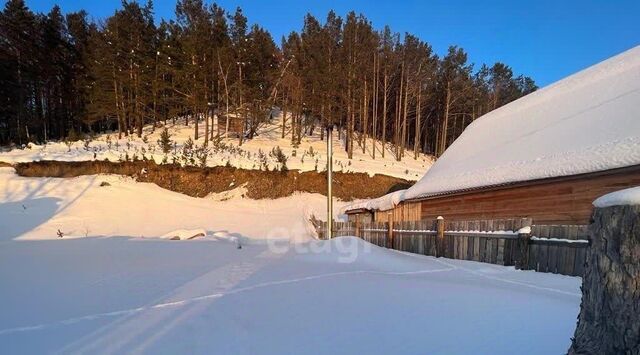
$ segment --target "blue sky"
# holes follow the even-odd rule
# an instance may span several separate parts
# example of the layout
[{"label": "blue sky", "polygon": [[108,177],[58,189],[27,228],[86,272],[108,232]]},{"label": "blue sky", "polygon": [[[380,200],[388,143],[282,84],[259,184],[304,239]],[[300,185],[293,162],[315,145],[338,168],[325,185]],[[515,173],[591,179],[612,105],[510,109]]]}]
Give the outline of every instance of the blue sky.
[{"label": "blue sky", "polygon": [[[343,15],[352,10],[366,15],[377,29],[387,24],[396,32],[409,32],[415,34],[432,45],[437,54],[442,54],[450,44],[461,45],[469,54],[470,61],[478,64],[502,61],[511,66],[515,72],[532,76],[540,86],[544,86],[625,50],[640,44],[640,0],[541,0],[535,1],[505,0],[470,1],[458,0],[400,1],[354,0],[350,1],[322,0],[281,0],[277,1],[221,0],[217,3],[230,12],[240,5],[251,23],[258,23],[269,30],[278,44],[282,35],[301,28],[304,14],[310,12],[323,20],[330,8]],[[28,6],[37,12],[46,12],[57,2],[65,13],[83,8],[95,18],[103,18],[112,14],[120,4],[120,0],[25,0]],[[176,3],[171,0],[154,0],[156,17],[172,18]]]}]

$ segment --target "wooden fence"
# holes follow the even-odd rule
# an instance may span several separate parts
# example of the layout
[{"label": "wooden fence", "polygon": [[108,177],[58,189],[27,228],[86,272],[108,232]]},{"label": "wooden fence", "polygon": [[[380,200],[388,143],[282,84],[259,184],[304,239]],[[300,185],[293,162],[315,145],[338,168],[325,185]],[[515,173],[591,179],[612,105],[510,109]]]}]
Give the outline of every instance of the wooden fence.
[{"label": "wooden fence", "polygon": [[[532,225],[531,219],[512,219],[469,221],[447,221],[440,219],[394,223],[378,222],[365,223],[349,222],[335,222],[333,228],[333,236],[355,236],[379,246],[412,253],[455,259],[476,261],[508,266],[515,266],[519,269],[556,273],[574,276],[583,276],[584,264],[588,243],[587,225]],[[326,239],[327,222],[313,221],[320,239]]]}]

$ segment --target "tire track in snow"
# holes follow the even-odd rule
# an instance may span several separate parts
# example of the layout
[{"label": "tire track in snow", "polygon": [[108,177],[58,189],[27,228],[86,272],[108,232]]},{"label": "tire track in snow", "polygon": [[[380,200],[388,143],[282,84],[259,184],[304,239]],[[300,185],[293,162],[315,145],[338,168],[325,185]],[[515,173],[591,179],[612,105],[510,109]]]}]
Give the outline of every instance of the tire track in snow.
[{"label": "tire track in snow", "polygon": [[435,259],[435,261],[443,265],[449,266],[457,270],[461,270],[486,279],[493,280],[516,285],[523,286],[543,291],[547,291],[560,294],[581,298],[583,294],[573,292],[556,289],[555,288],[539,286],[524,282],[520,281],[506,279],[498,277],[488,275],[478,271],[454,265],[441,260]]},{"label": "tire track in snow", "polygon": [[427,270],[423,270],[403,272],[391,272],[367,270],[360,270],[339,272],[316,275],[298,278],[273,281],[261,283],[224,292],[214,293],[182,300],[156,304],[151,306],[146,306],[109,312],[100,313],[67,319],[50,323],[10,328],[0,330],[0,336],[14,333],[40,330],[52,327],[70,325],[85,321],[89,321],[104,318],[131,315],[147,311],[158,310],[166,308],[184,306],[201,301],[214,299],[258,289],[313,280],[340,276],[362,274],[401,276],[417,275],[452,271],[458,268],[450,264],[447,268]]}]

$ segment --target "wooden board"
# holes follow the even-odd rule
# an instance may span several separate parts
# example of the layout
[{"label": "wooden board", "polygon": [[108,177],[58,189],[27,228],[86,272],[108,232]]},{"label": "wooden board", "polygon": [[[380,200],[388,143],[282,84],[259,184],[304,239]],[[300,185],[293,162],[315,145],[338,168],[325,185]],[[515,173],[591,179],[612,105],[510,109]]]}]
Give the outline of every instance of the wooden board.
[{"label": "wooden board", "polygon": [[592,201],[607,193],[628,187],[640,185],[640,166],[633,167],[577,176],[539,181],[529,184],[525,183],[497,188],[429,198],[419,201],[407,201],[398,207],[401,211],[410,210],[414,212],[410,214],[402,212],[397,213],[398,217],[408,218],[416,215],[413,206],[419,204],[421,208],[420,219],[432,219],[443,215],[445,219],[480,220],[521,217],[531,217],[536,224],[588,224],[592,210]]}]

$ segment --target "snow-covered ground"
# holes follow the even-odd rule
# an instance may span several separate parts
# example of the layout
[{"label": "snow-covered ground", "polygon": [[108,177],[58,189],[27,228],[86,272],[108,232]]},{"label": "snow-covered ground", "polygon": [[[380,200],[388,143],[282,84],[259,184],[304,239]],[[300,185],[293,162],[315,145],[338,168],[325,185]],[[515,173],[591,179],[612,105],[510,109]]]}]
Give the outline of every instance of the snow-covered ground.
[{"label": "snow-covered ground", "polygon": [[[523,271],[493,265],[413,255],[380,248],[355,238],[343,237],[328,242],[313,240],[307,219],[310,214],[323,217],[324,197],[307,194],[277,200],[251,201],[230,193],[200,200],[116,176],[88,176],[70,179],[16,177],[12,168],[0,168],[0,353],[273,353],[354,353],[539,354],[562,353],[568,349],[580,306],[580,278]],[[175,235],[188,236],[201,233],[206,237],[176,241],[164,239]],[[65,236],[57,237],[58,228]]]},{"label": "snow-covered ground", "polygon": [[[194,123],[186,126],[183,120],[178,120],[176,124],[168,123],[168,128],[172,141],[176,143],[174,150],[168,154],[163,153],[158,143],[162,129],[146,126],[143,131],[143,138],[132,136],[118,140],[117,132],[99,135],[90,141],[64,142],[51,142],[45,145],[30,144],[27,148],[0,152],[0,160],[9,163],[48,160],[74,161],[101,160],[120,161],[145,158],[155,160],[158,164],[164,161],[184,163],[182,148],[187,140],[194,137]],[[264,153],[269,170],[279,167],[276,158],[269,153],[278,146],[288,158],[286,167],[303,171],[323,171],[326,166],[326,142],[320,139],[320,129],[316,129],[312,136],[304,136],[299,147],[292,146],[289,132],[285,138],[281,138],[281,116],[276,116],[271,122],[263,125],[254,139],[247,140],[240,146],[237,138],[221,139],[217,145],[210,143],[206,166],[230,165],[247,169],[261,169],[259,154]],[[377,143],[376,158],[373,159],[371,139],[367,139],[365,153],[359,145],[354,146],[353,159],[349,160],[344,148],[344,141],[339,139],[337,132],[334,132],[333,148],[334,154],[334,171],[361,172],[372,174],[384,174],[410,180],[419,180],[433,163],[433,157],[422,154],[415,160],[412,152],[407,152],[405,157],[400,161],[396,161],[392,150],[387,146],[385,158],[381,157],[381,142]],[[199,126],[200,138],[193,143],[200,148],[204,143],[203,132],[206,125],[202,121]],[[187,160],[186,164],[201,165],[195,157],[193,162]]]},{"label": "snow-covered ground", "polygon": [[[250,239],[307,239],[313,237],[313,231],[307,222],[312,215],[325,216],[326,197],[318,194],[297,194],[276,200],[253,200],[234,196],[233,192],[213,195],[207,198],[195,198],[163,189],[154,184],[136,182],[130,178],[113,175],[101,175],[85,176],[69,179],[59,178],[26,178],[16,175],[13,168],[0,168],[0,240],[21,239],[42,239],[57,238],[57,232],[61,231],[65,238],[104,236],[126,236],[140,238],[159,238],[178,230],[205,229],[209,236],[221,237],[227,235],[240,236]],[[335,204],[338,208],[344,203],[336,200]],[[111,186],[99,186],[105,182]]]}]

